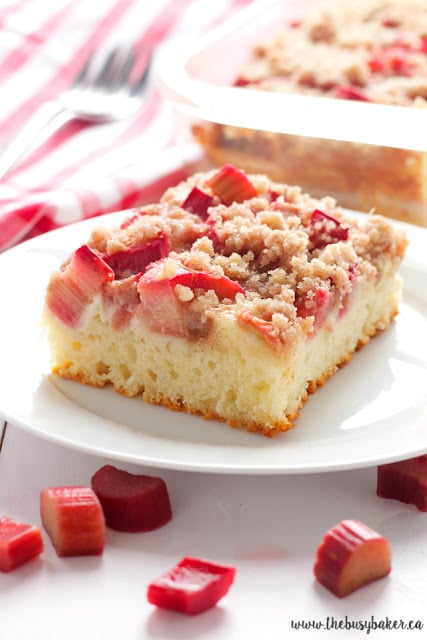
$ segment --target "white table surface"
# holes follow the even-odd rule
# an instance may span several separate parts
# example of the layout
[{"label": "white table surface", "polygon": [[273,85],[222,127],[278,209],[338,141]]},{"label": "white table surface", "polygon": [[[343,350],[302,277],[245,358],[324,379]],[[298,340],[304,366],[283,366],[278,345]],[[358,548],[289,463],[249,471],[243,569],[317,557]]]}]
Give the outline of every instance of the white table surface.
[{"label": "white table surface", "polygon": [[[322,474],[261,476],[209,474],[155,469],[120,463],[61,447],[8,423],[0,454],[0,515],[8,515],[18,520],[40,525],[39,494],[42,487],[90,483],[90,476],[103,464],[110,463],[127,470],[161,476],[167,481],[173,509],[173,520],[165,526],[150,533],[127,534],[107,530],[106,548],[102,557],[58,558],[44,530],[45,550],[40,558],[11,573],[0,573],[0,630],[3,638],[42,640],[101,639],[141,640],[204,639],[226,640],[239,639],[340,638],[424,638],[427,630],[427,513],[421,513],[415,507],[376,497],[376,468]],[[361,589],[344,599],[338,599],[314,581],[312,571],[316,549],[325,531],[342,519],[359,518],[389,538],[393,553],[393,567],[390,576]],[[195,617],[157,609],[146,601],[146,588],[150,581],[171,567],[185,555],[193,555],[235,565],[237,570],[235,583],[216,607]],[[299,621],[338,625],[359,624],[363,622],[408,624],[412,619],[424,629],[376,631],[329,628],[305,630],[292,628],[292,623]]]}]

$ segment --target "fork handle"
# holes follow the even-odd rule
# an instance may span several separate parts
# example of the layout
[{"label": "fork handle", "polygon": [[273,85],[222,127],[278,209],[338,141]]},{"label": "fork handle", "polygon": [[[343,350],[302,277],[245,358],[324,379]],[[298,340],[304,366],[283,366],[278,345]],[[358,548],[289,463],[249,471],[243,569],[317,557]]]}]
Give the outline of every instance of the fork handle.
[{"label": "fork handle", "polygon": [[11,171],[11,170],[35,143],[40,135],[47,129],[49,129],[49,134],[61,127],[72,115],[68,114],[68,117],[63,118],[59,118],[60,115],[67,116],[67,112],[59,102],[45,102],[34,114],[27,123],[21,130],[11,141],[0,155],[0,180]]}]

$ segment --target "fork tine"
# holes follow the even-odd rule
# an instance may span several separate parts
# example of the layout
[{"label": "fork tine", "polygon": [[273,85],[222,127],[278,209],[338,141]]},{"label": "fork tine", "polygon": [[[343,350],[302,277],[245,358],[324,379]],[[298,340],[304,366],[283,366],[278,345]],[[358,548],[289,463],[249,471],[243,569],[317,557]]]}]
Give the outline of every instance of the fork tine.
[{"label": "fork tine", "polygon": [[120,76],[122,81],[127,81],[130,77],[131,73],[136,61],[136,57],[133,51],[133,47],[129,47],[127,52],[125,58],[123,62],[121,71]]},{"label": "fork tine", "polygon": [[135,57],[133,53],[132,48],[129,48],[123,55],[120,66],[117,67],[116,71],[115,82],[115,86],[116,90],[120,90],[124,88],[128,87],[129,81],[130,76],[135,62]]},{"label": "fork tine", "polygon": [[75,88],[83,84],[88,80],[89,76],[89,71],[93,65],[94,56],[92,55],[86,60],[78,74],[74,79],[72,83],[72,87]]},{"label": "fork tine", "polygon": [[99,89],[109,86],[113,81],[115,72],[115,68],[117,64],[117,60],[120,55],[120,48],[115,48],[108,53],[105,59],[101,65],[94,79],[94,85]]},{"label": "fork tine", "polygon": [[99,91],[119,90],[126,86],[130,95],[135,96],[140,93],[146,83],[150,64],[150,57],[149,52],[143,51],[142,55],[134,52],[133,46],[118,46],[110,50],[100,58],[99,52],[94,52],[84,65],[72,84],[73,88],[88,88],[92,86]]},{"label": "fork tine", "polygon": [[96,50],[91,53],[82,67],[80,71],[74,80],[72,86],[74,88],[84,88],[95,82],[102,73],[106,73],[112,62],[111,57],[117,52],[117,48],[104,53],[101,59],[100,52]]},{"label": "fork tine", "polygon": [[149,51],[145,50],[139,55],[130,75],[130,94],[134,96],[138,95],[145,87],[146,83],[147,83],[151,68],[151,57]]}]

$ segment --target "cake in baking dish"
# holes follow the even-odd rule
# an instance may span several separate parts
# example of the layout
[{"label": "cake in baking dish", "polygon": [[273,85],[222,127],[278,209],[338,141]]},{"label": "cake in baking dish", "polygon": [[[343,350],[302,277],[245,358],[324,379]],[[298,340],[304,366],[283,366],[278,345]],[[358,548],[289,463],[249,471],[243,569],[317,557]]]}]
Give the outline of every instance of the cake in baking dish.
[{"label": "cake in baking dish", "polygon": [[116,226],[99,227],[51,276],[46,295],[45,314],[54,374],[99,387],[111,383],[117,391],[129,396],[140,395],[149,402],[223,421],[231,425],[270,436],[292,427],[309,393],[315,390],[375,334],[387,328],[398,310],[400,280],[397,272],[408,243],[404,234],[389,221],[378,215],[356,216],[343,212],[332,198],[314,199],[298,187],[275,183],[263,175],[249,175],[231,164],[217,170],[201,172],[165,192],[160,202],[132,211]]},{"label": "cake in baking dish", "polygon": [[[359,118],[369,123],[370,115],[380,104],[392,109],[408,109],[407,127],[411,127],[411,111],[427,108],[427,3],[423,0],[361,0],[354,2],[339,0],[321,0],[300,19],[277,26],[276,32],[262,41],[255,41],[245,63],[235,71],[234,84],[242,90],[266,91],[272,94],[298,94],[317,98],[344,99],[365,103]],[[415,150],[289,135],[277,132],[251,129],[228,124],[197,122],[194,126],[194,133],[214,165],[232,162],[251,172],[266,172],[275,180],[299,184],[317,197],[333,194],[343,206],[367,212],[374,206],[377,213],[427,227],[427,153]],[[313,119],[317,116],[313,104]]]},{"label": "cake in baking dish", "polygon": [[277,34],[255,44],[250,57],[240,70],[234,84],[240,86],[253,86],[266,90],[306,94],[404,106],[427,107],[427,3],[423,0],[361,0],[351,3],[340,0],[322,0],[300,20],[292,21],[279,30]]}]

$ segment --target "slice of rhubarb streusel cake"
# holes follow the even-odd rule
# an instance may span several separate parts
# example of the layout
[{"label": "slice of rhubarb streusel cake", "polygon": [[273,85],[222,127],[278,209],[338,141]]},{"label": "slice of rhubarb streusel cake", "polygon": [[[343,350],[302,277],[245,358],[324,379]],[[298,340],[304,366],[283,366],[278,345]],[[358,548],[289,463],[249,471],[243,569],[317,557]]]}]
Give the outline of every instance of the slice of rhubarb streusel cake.
[{"label": "slice of rhubarb streusel cake", "polygon": [[270,436],[292,427],[307,397],[377,333],[387,328],[398,310],[401,282],[397,272],[408,242],[404,233],[381,215],[354,216],[341,210],[332,198],[314,199],[296,186],[275,183],[263,175],[249,175],[229,164],[219,169],[195,175],[165,192],[159,203],[136,209],[119,226],[98,228],[51,277],[46,294],[45,314],[54,374],[99,387],[111,383],[118,392],[167,407],[224,421],[231,425]]}]

